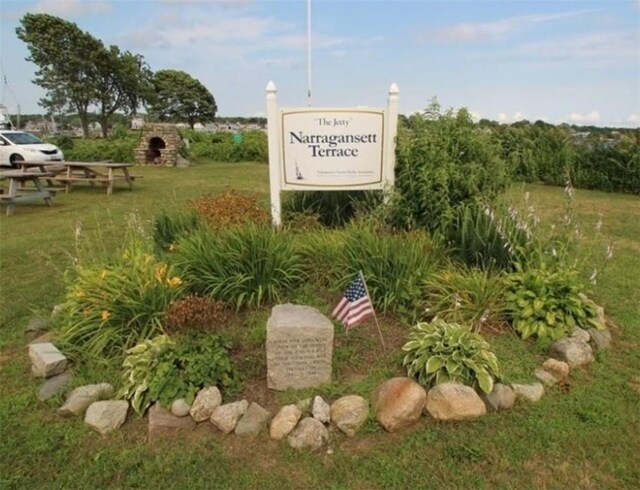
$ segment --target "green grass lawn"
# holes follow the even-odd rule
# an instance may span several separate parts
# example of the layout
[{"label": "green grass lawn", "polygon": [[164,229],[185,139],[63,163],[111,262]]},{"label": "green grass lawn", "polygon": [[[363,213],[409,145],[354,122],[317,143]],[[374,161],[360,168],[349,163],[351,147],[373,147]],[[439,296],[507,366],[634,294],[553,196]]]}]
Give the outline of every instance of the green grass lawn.
[{"label": "green grass lawn", "polygon": [[[640,395],[626,384],[640,372],[640,197],[576,190],[575,209],[587,238],[602,213],[602,234],[586,241],[582,251],[592,250],[589,267],[610,242],[614,244],[614,257],[600,276],[592,294],[619,328],[614,331],[614,350],[598,354],[595,365],[572,374],[570,387],[550,389],[537,405],[518,404],[511,412],[487,415],[473,422],[439,423],[425,417],[413,430],[389,436],[370,421],[353,440],[336,434],[332,443],[333,453],[300,453],[262,437],[256,443],[223,436],[204,426],[187,439],[151,449],[145,442],[147,420],[131,415],[122,430],[102,438],[78,420],[58,420],[55,411],[61,400],[42,403],[37,400],[38,383],[31,376],[22,330],[34,314],[47,314],[63,295],[63,273],[77,254],[75,235],[94,244],[96,254],[110,250],[121,240],[129,213],[135,212],[147,221],[160,209],[183,205],[188,200],[230,188],[257,193],[264,204],[268,202],[268,170],[264,164],[203,164],[189,168],[140,168],[135,171],[145,177],[136,183],[133,192],[120,188],[109,198],[103,190],[78,187],[69,194],[58,194],[53,209],[40,204],[17,206],[14,217],[0,216],[0,488],[361,488],[638,488],[640,484]],[[530,370],[543,355],[532,345],[506,335],[489,339],[515,381],[534,381]],[[516,200],[527,189],[544,221],[554,220],[563,214],[563,189],[530,185],[513,187],[511,197]],[[376,381],[392,374],[395,366],[359,366],[369,377],[347,387],[365,393]],[[358,340],[366,348],[374,344],[355,331],[353,340],[335,351],[339,360],[361,356]],[[260,320],[247,335],[247,342],[262,342],[262,323],[267,315],[263,310],[252,321]]]}]

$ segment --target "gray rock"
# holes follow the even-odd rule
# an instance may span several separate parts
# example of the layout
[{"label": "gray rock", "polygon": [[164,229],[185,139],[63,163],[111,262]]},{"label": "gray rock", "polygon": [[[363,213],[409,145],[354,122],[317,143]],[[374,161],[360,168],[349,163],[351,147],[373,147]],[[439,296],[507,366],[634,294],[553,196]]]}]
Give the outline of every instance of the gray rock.
[{"label": "gray rock", "polygon": [[495,383],[491,393],[483,397],[487,409],[491,411],[500,411],[512,409],[516,399],[516,394],[509,386],[499,383]]},{"label": "gray rock", "polygon": [[35,317],[30,319],[26,327],[24,332],[25,340],[29,343],[43,334],[49,329],[49,320],[39,317]]},{"label": "gray rock", "polygon": [[280,440],[287,436],[296,426],[302,415],[302,411],[294,404],[284,406],[276,415],[271,422],[269,430],[270,438],[274,440]]},{"label": "gray rock", "polygon": [[313,401],[313,405],[312,412],[313,418],[323,423],[329,423],[331,419],[330,405],[326,403],[322,397],[316,396]]},{"label": "gray rock", "polygon": [[190,414],[191,406],[183,399],[177,399],[172,403],[171,408],[171,413],[178,417],[182,417],[186,416]]},{"label": "gray rock", "polygon": [[545,361],[542,366],[543,369],[552,375],[553,375],[557,382],[559,382],[567,378],[569,374],[570,370],[569,365],[565,362],[550,358]]},{"label": "gray rock", "polygon": [[301,450],[305,449],[316,450],[320,449],[329,439],[329,432],[322,422],[310,417],[308,417],[303,419],[291,433],[288,438],[288,441],[291,447]]},{"label": "gray rock", "polygon": [[535,402],[539,401],[542,397],[544,393],[544,386],[540,383],[534,383],[525,385],[521,384],[513,384],[512,387],[518,398],[524,399],[530,402]]},{"label": "gray rock", "polygon": [[545,385],[549,386],[557,384],[559,381],[554,375],[547,371],[541,368],[537,368],[534,373],[534,376],[539,380]]},{"label": "gray rock", "polygon": [[190,413],[195,422],[202,422],[210,418],[214,410],[221,405],[222,400],[222,396],[219,390],[216,386],[202,388],[198,393],[190,409]]},{"label": "gray rock", "polygon": [[41,401],[45,401],[57,395],[65,392],[70,385],[73,377],[71,371],[68,370],[60,374],[47,379],[39,389],[38,399]]},{"label": "gray rock", "polygon": [[266,355],[267,359],[267,377],[268,387],[275,390],[298,389],[317,386],[331,382],[332,357],[334,328],[331,321],[313,307],[286,304],[275,306],[267,323]]},{"label": "gray rock", "polygon": [[150,444],[155,444],[165,438],[174,438],[179,435],[193,431],[196,427],[196,422],[190,417],[177,417],[168,410],[164,409],[157,402],[149,408],[148,414],[148,439]]},{"label": "gray rock", "polygon": [[477,393],[471,387],[460,384],[452,383],[443,383],[432,388],[427,392],[426,410],[434,419],[445,421],[474,419],[485,414],[486,410],[485,404]]},{"label": "gray rock", "polygon": [[335,426],[349,437],[353,437],[366,420],[368,416],[369,408],[369,404],[363,397],[355,395],[349,395],[340,398],[333,403],[330,409],[331,421]]},{"label": "gray rock", "polygon": [[113,388],[111,384],[105,383],[99,383],[101,384],[87,385],[79,387],[70,392],[63,406],[58,409],[58,415],[62,417],[71,417],[84,414],[89,405],[99,400],[109,398],[113,393]]},{"label": "gray rock", "polygon": [[602,330],[590,329],[589,332],[593,343],[598,350],[606,350],[610,349],[612,341],[612,337],[611,332],[607,329]]},{"label": "gray rock", "polygon": [[566,362],[571,369],[583,366],[593,362],[594,359],[591,347],[585,342],[576,338],[564,338],[553,343],[550,349],[550,356],[556,359]]},{"label": "gray rock", "polygon": [[62,373],[66,369],[67,363],[67,359],[52,343],[35,343],[28,346],[30,359],[32,363],[33,373],[46,378]]},{"label": "gray rock", "polygon": [[249,405],[246,399],[237,402],[221,405],[215,409],[210,419],[215,426],[224,433],[228,434],[234,430],[239,420],[246,411]]},{"label": "gray rock", "polygon": [[235,428],[235,434],[239,436],[256,436],[266,429],[271,414],[265,409],[256,403],[251,403],[246,411],[239,420]]},{"label": "gray rock", "polygon": [[129,406],[128,401],[122,400],[113,400],[109,401],[100,401],[92,403],[87,409],[85,416],[85,423],[101,434],[104,435],[117,429],[123,425],[126,419]]},{"label": "gray rock", "polygon": [[590,335],[588,331],[583,329],[579,327],[575,327],[572,332],[571,337],[571,338],[575,338],[583,341],[584,342],[589,342],[590,338]]},{"label": "gray rock", "polygon": [[378,422],[389,432],[396,432],[413,424],[419,419],[426,403],[427,394],[424,388],[410,378],[402,377],[396,377],[388,380],[382,383],[375,391],[373,397],[373,403]]}]

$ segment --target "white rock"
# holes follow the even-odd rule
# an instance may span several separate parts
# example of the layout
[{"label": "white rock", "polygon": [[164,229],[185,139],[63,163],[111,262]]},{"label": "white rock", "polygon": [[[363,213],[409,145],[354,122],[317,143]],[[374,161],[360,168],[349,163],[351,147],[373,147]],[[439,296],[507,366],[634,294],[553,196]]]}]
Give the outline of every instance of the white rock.
[{"label": "white rock", "polygon": [[280,440],[287,436],[296,426],[302,415],[302,411],[297,406],[292,404],[293,405],[287,405],[281,408],[281,409],[271,421],[269,433],[271,439],[276,440]]},{"label": "white rock", "polygon": [[489,394],[484,396],[485,403],[490,411],[497,411],[508,410],[512,408],[516,399],[516,394],[510,387],[500,383],[495,383],[492,392]]},{"label": "white rock", "polygon": [[444,383],[431,388],[427,393],[426,410],[435,419],[444,421],[473,419],[481,416],[486,413],[486,406],[480,397],[473,388],[465,385],[453,383]]},{"label": "white rock", "polygon": [[362,397],[355,395],[349,395],[340,398],[333,403],[330,408],[331,422],[339,429],[349,437],[353,437],[358,430],[364,423],[368,417],[369,405],[367,401]]},{"label": "white rock", "polygon": [[581,340],[584,342],[589,342],[590,338],[590,336],[589,332],[579,327],[575,327],[572,332],[571,337],[574,338]]},{"label": "white rock", "polygon": [[33,373],[41,377],[47,378],[61,373],[66,369],[67,363],[67,358],[51,343],[33,343],[28,346],[29,352],[29,356],[31,360],[33,369]]},{"label": "white rock", "polygon": [[537,368],[534,373],[534,376],[544,384],[549,386],[557,384],[559,380],[551,373],[541,368]]},{"label": "white rock", "polygon": [[315,419],[323,423],[329,423],[331,419],[330,405],[325,402],[323,398],[319,396],[315,396],[313,403],[312,414]]},{"label": "white rock", "polygon": [[296,449],[305,449],[318,450],[329,440],[329,434],[327,428],[319,421],[311,417],[307,417],[300,421],[296,428],[291,432],[288,438],[288,441],[291,446]]},{"label": "white rock", "polygon": [[171,406],[171,413],[178,417],[182,417],[186,416],[190,414],[191,406],[186,401],[186,400],[181,398],[174,401]]},{"label": "white rock", "polygon": [[540,383],[534,383],[525,385],[521,384],[513,384],[512,387],[518,398],[521,398],[531,402],[535,402],[539,401],[542,397],[544,393],[544,386]]},{"label": "white rock", "polygon": [[572,337],[559,340],[553,343],[550,349],[550,355],[552,357],[565,362],[572,368],[580,367],[591,363],[594,359],[591,347],[587,342]]},{"label": "white rock", "polygon": [[92,403],[87,409],[85,417],[85,423],[103,435],[117,429],[124,424],[129,406],[128,401],[122,400],[100,401]]},{"label": "white rock", "polygon": [[202,422],[210,418],[214,410],[221,405],[222,400],[222,396],[219,390],[216,386],[202,388],[197,394],[195,399],[190,409],[190,414],[195,422]]},{"label": "white rock", "polygon": [[213,412],[210,418],[211,422],[220,430],[226,434],[228,434],[234,430],[239,420],[246,411],[249,405],[247,400],[240,401],[218,406]]}]

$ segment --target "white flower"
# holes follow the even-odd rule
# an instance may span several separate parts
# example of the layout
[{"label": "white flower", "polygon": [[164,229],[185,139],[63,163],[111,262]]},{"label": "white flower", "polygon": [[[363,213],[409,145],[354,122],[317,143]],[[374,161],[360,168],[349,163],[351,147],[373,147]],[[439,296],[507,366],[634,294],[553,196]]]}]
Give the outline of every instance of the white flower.
[{"label": "white flower", "polygon": [[595,226],[596,231],[598,232],[601,230],[603,223],[602,218],[602,214],[599,214],[599,218],[598,221]]},{"label": "white flower", "polygon": [[589,279],[590,282],[595,285],[597,281],[596,282],[597,275],[597,271],[595,268]]},{"label": "white flower", "polygon": [[606,260],[610,260],[613,256],[613,245],[608,245],[606,250],[605,257]]}]

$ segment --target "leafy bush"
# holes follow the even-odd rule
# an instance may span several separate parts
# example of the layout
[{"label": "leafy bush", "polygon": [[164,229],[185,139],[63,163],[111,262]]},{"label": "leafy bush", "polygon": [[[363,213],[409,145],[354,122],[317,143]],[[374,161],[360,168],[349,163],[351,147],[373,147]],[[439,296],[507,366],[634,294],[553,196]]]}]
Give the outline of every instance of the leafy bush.
[{"label": "leafy bush", "polygon": [[185,298],[171,302],[166,313],[166,327],[169,332],[178,332],[192,329],[203,330],[212,330],[228,321],[230,317],[230,313],[227,307],[224,303],[209,298],[190,295]]},{"label": "leafy bush", "polygon": [[72,148],[64,151],[65,159],[69,161],[100,161],[111,160],[115,162],[132,163],[135,161],[134,151],[139,141],[139,136],[133,133],[129,133],[126,137],[113,137],[106,139],[74,139]]},{"label": "leafy bush", "polygon": [[496,268],[501,269],[512,269],[518,263],[526,259],[532,247],[530,242],[531,238],[527,233],[524,225],[514,217],[495,211],[490,207],[477,204],[469,204],[458,207],[455,211],[453,219],[446,226],[444,233],[452,247],[453,254],[467,265],[479,267],[486,269]]},{"label": "leafy bush", "polygon": [[448,323],[443,320],[437,319],[429,323],[418,323],[412,330],[409,336],[409,340],[401,349],[407,353],[404,358],[403,365],[407,367],[408,377],[416,377],[420,383],[427,387],[449,382],[478,386],[483,392],[488,393],[492,391],[494,382],[500,375],[498,360],[487,342],[478,334],[474,333],[467,327],[454,323]]},{"label": "leafy bush", "polygon": [[344,226],[360,211],[366,211],[376,207],[381,202],[381,193],[369,191],[312,191],[308,192],[295,192],[287,193],[283,205],[283,212],[290,214],[300,213],[317,217],[318,222],[325,226],[334,227]]},{"label": "leafy bush", "polygon": [[257,224],[264,224],[269,223],[270,217],[266,210],[257,204],[257,197],[253,195],[246,195],[238,194],[233,191],[229,191],[214,197],[203,197],[195,200],[190,203],[190,207],[196,211],[209,225],[217,228],[250,223]]},{"label": "leafy bush", "polygon": [[300,256],[296,251],[289,233],[252,225],[223,229],[201,228],[181,240],[174,255],[176,266],[182,271],[181,275],[193,293],[214,298],[236,306],[258,306],[266,302],[275,302],[281,299],[303,279],[302,267]]},{"label": "leafy bush", "polygon": [[504,282],[501,275],[477,269],[467,269],[457,270],[445,270],[435,275],[426,283],[429,294],[428,299],[430,307],[430,313],[446,321],[470,325],[473,331],[500,326],[505,321]]},{"label": "leafy bush", "polygon": [[141,416],[152,403],[156,401],[168,408],[175,399],[184,398],[188,403],[192,403],[197,392],[203,387],[217,385],[224,389],[232,389],[237,387],[238,381],[231,361],[228,355],[229,343],[218,336],[211,334],[205,336],[181,338],[177,343],[164,335],[145,340],[127,351],[127,356],[123,364],[123,372],[124,384],[118,396],[131,400],[131,407]]},{"label": "leafy bush", "polygon": [[67,290],[63,310],[59,316],[61,324],[60,339],[72,356],[82,356],[98,358],[104,355],[115,354],[141,341],[162,333],[165,312],[170,302],[182,296],[183,292],[182,281],[166,263],[159,261],[153,256],[147,243],[140,239],[128,241],[119,253],[107,263],[78,264],[73,274],[67,274]]},{"label": "leafy bush", "polygon": [[225,132],[207,133],[192,131],[182,131],[183,136],[189,139],[190,143],[190,151],[191,155],[197,158],[204,158],[222,162],[230,162],[253,161],[257,162],[268,163],[268,153],[267,136],[265,132],[258,130],[247,130],[240,133],[242,137],[242,141],[238,142],[234,139],[235,135],[230,132]]},{"label": "leafy bush", "polygon": [[514,328],[524,339],[531,337],[557,339],[570,335],[574,327],[603,329],[604,327],[597,317],[597,307],[591,301],[585,301],[581,295],[582,287],[577,269],[562,266],[551,268],[542,264],[538,267],[525,269],[519,266],[516,271],[509,274],[506,279],[507,289],[506,299],[508,312]]},{"label": "leafy bush", "polygon": [[166,251],[176,244],[179,238],[189,233],[200,225],[198,215],[195,211],[179,208],[169,211],[163,210],[153,219],[153,238],[156,248],[160,251]]},{"label": "leafy bush", "polygon": [[441,229],[453,218],[457,207],[480,200],[490,202],[500,192],[506,188],[508,177],[498,141],[490,131],[485,131],[474,124],[467,110],[462,109],[455,113],[451,110],[442,114],[438,105],[431,104],[427,117],[413,121],[412,127],[399,130],[397,145],[396,180],[395,194],[391,201],[390,223],[397,228],[408,229],[419,227],[433,231]]}]

